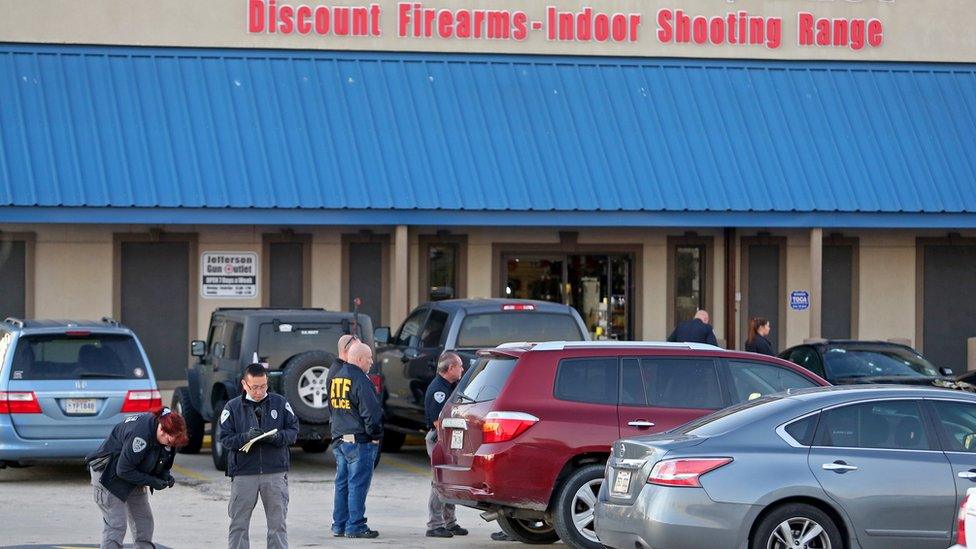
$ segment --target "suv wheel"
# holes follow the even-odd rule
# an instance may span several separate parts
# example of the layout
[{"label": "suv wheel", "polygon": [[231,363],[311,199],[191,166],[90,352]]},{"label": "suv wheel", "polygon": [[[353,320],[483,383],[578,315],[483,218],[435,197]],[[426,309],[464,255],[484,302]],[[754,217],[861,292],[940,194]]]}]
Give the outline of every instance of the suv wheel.
[{"label": "suv wheel", "polygon": [[568,546],[580,549],[602,549],[603,545],[599,541],[594,530],[594,513],[598,494],[603,482],[605,466],[601,464],[590,464],[576,470],[562,485],[557,495],[553,516],[555,529],[559,536]]},{"label": "suv wheel", "polygon": [[758,525],[750,545],[751,549],[793,549],[799,547],[814,549],[843,549],[843,541],[839,531],[833,520],[818,508],[808,504],[787,504],[773,510]]},{"label": "suv wheel", "polygon": [[179,387],[174,392],[170,408],[181,415],[184,419],[187,427],[188,443],[183,447],[179,449],[179,453],[188,454],[195,454],[199,452],[202,446],[204,435],[205,422],[199,412],[193,407],[188,387]]},{"label": "suv wheel", "polygon": [[226,400],[220,400],[214,405],[215,416],[214,420],[211,424],[211,454],[215,468],[220,471],[226,471],[228,458],[226,450],[220,442],[220,436],[222,429],[220,421],[220,416],[226,404]]},{"label": "suv wheel", "polygon": [[320,424],[329,422],[328,393],[327,378],[328,370],[334,359],[333,355],[322,351],[309,351],[293,357],[284,364],[282,380],[284,396],[291,405],[299,419],[307,422]]},{"label": "suv wheel", "polygon": [[551,524],[543,520],[537,519],[522,519],[499,515],[497,520],[502,530],[512,539],[527,544],[550,544],[554,543],[560,539],[556,532]]}]

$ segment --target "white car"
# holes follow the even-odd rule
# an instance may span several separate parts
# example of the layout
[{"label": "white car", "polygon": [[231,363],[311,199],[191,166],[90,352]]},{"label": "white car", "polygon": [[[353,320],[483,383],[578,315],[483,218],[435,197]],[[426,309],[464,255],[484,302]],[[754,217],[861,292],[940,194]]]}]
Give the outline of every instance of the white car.
[{"label": "white car", "polygon": [[[966,549],[970,547],[976,548],[976,488],[968,488],[967,495],[962,501],[957,518],[956,539],[956,544],[948,549]],[[972,533],[974,543],[971,545],[967,545],[967,531]]]}]

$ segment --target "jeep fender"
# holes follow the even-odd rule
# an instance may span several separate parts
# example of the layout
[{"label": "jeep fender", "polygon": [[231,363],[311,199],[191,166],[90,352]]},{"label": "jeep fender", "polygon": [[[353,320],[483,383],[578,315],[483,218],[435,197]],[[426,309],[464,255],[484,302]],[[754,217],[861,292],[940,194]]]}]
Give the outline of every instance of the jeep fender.
[{"label": "jeep fender", "polygon": [[[210,407],[213,408],[218,401],[222,400],[226,401],[238,395],[240,391],[236,386],[227,382],[217,382],[212,388],[210,398]],[[212,410],[211,416],[207,421],[212,421],[219,415],[220,411],[218,410]]]},{"label": "jeep fender", "polygon": [[202,411],[203,397],[200,385],[199,362],[187,368],[187,385],[190,399],[193,406],[197,411]]}]

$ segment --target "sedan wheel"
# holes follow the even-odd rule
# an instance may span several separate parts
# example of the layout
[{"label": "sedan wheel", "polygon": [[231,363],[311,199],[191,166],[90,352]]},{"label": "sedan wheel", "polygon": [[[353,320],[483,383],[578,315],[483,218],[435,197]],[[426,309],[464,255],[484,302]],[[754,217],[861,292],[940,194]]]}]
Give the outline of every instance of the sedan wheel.
[{"label": "sedan wheel", "polygon": [[770,535],[766,545],[767,549],[831,549],[832,547],[829,537],[823,527],[811,519],[800,517],[794,517],[780,523]]}]

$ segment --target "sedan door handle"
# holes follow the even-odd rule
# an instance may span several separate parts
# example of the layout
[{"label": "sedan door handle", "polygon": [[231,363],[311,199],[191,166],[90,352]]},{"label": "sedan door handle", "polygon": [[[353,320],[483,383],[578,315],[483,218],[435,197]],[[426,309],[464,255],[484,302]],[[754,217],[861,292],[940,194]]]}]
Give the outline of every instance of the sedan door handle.
[{"label": "sedan door handle", "polygon": [[957,477],[972,480],[976,480],[976,470],[970,470],[968,471],[962,471],[957,474]]},{"label": "sedan door handle", "polygon": [[655,423],[644,420],[635,420],[628,422],[629,426],[640,428],[646,428],[655,427]]},{"label": "sedan door handle", "polygon": [[858,470],[858,467],[851,465],[849,465],[842,461],[836,461],[832,463],[826,463],[822,465],[822,469],[839,473],[844,473],[848,471],[854,471]]}]

